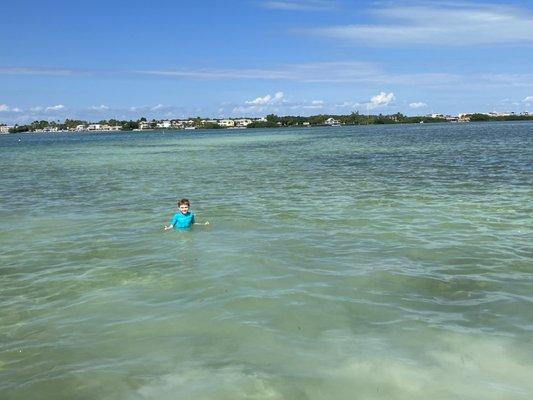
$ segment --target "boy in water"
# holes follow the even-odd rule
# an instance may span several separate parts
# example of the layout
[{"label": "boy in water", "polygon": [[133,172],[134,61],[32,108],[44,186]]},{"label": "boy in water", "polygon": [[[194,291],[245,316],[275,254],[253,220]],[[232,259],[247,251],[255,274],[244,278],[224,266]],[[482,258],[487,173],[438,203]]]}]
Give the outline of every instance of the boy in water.
[{"label": "boy in water", "polygon": [[[165,226],[163,230],[173,229],[171,228],[179,229],[183,229],[190,228],[195,222],[195,214],[189,210],[190,206],[190,203],[188,199],[181,199],[178,203],[179,208],[180,212],[176,213],[173,218],[169,226]],[[207,220],[204,225],[210,225]]]}]

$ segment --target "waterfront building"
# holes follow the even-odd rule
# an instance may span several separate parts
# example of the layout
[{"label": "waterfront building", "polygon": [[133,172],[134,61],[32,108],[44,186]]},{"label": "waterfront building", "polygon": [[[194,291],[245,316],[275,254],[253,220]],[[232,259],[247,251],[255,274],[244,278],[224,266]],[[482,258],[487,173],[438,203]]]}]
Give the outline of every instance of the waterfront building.
[{"label": "waterfront building", "polygon": [[[122,129],[123,128],[119,125],[113,125],[113,126],[105,124],[89,124],[86,129],[86,130],[91,131],[118,131]],[[80,127],[84,127],[83,125],[79,125],[77,126],[81,128],[80,130],[85,130]]]},{"label": "waterfront building", "polygon": [[152,125],[151,122],[145,121],[140,121],[139,124],[139,130],[141,130],[152,129]]},{"label": "waterfront building", "polygon": [[250,119],[246,119],[242,118],[244,119],[236,119],[234,122],[235,126],[240,127],[246,127],[252,123],[253,121]]},{"label": "waterfront building", "polygon": [[5,134],[9,133],[9,130],[13,128],[14,128],[14,126],[2,125],[4,126],[0,126],[0,134]]},{"label": "waterfront building", "polygon": [[326,126],[327,125],[333,126],[335,125],[339,125],[340,123],[341,122],[331,117],[329,118],[325,121]]},{"label": "waterfront building", "polygon": [[108,125],[102,125],[100,130],[107,131],[119,131],[123,128],[119,125],[112,125],[114,126]]},{"label": "waterfront building", "polygon": [[227,127],[234,127],[235,125],[235,121],[230,119],[223,119],[218,122],[220,126]]},{"label": "waterfront building", "polygon": [[485,113],[483,114],[493,117],[503,117],[515,115],[517,114],[514,112],[500,112],[492,111],[494,112]]},{"label": "waterfront building", "polygon": [[35,130],[35,132],[58,132],[59,130],[60,129],[56,126],[47,126],[49,127],[45,127],[39,130]]}]

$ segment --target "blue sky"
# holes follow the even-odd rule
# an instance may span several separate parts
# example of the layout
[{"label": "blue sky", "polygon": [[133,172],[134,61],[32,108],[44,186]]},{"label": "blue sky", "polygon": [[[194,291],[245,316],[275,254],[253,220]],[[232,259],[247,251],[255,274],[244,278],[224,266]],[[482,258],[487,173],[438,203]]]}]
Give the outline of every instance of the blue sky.
[{"label": "blue sky", "polygon": [[309,115],[323,113],[403,113],[409,115],[496,111],[533,111],[533,7],[529,1],[363,1],[324,0],[146,1],[10,0],[2,5],[2,39],[0,43],[0,123],[21,123],[37,119],[62,120],[66,117],[96,120],[111,118],[158,118],[262,116],[272,112],[281,115]]}]

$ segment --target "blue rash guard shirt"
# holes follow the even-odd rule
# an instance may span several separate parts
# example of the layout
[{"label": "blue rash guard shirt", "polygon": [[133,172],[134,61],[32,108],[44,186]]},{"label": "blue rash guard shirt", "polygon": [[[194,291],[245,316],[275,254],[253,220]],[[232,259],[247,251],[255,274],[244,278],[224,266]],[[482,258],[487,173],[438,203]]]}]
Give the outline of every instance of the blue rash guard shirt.
[{"label": "blue rash guard shirt", "polygon": [[180,212],[175,214],[171,222],[171,225],[176,229],[182,229],[191,227],[194,224],[195,220],[195,214],[191,212],[187,212],[186,215]]}]

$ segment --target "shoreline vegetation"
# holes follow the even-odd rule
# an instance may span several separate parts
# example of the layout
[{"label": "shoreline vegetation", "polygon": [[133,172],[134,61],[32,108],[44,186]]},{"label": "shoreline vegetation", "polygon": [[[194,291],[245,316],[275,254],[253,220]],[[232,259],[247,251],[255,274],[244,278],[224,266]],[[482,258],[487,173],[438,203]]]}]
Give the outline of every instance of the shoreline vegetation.
[{"label": "shoreline vegetation", "polygon": [[115,119],[103,120],[95,123],[83,120],[67,119],[63,122],[42,120],[23,125],[0,125],[0,133],[67,132],[77,132],[98,131],[102,132],[119,131],[173,130],[186,129],[224,129],[267,128],[325,126],[360,125],[391,124],[420,123],[465,122],[498,121],[522,121],[533,120],[533,116],[526,112],[519,114],[476,113],[472,114],[461,114],[457,117],[439,114],[434,114],[426,116],[406,116],[400,113],[388,115],[370,115],[354,112],[347,115],[335,115],[323,114],[305,117],[299,116],[278,116],[272,113],[262,118],[205,119],[198,117],[186,119],[148,120],[144,117],[137,120],[119,120]]}]

